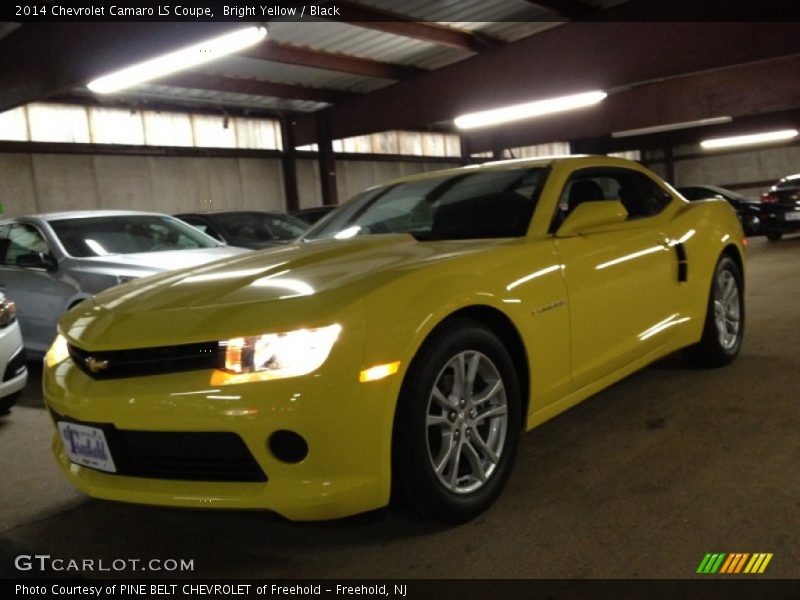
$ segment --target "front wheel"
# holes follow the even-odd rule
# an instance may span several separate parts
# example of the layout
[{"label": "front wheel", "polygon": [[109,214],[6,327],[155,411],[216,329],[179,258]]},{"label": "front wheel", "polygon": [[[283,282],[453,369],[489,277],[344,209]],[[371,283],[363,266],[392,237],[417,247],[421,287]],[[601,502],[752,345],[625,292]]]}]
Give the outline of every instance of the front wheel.
[{"label": "front wheel", "polygon": [[9,413],[11,409],[16,403],[20,393],[16,393],[0,399],[0,415],[5,415]]},{"label": "front wheel", "polygon": [[718,367],[726,365],[733,361],[739,353],[744,333],[745,311],[742,274],[736,262],[728,256],[722,256],[718,262],[712,281],[703,334],[700,342],[686,349],[683,354],[694,364],[703,367]]},{"label": "front wheel", "polygon": [[463,319],[456,319],[447,323],[426,342],[410,366],[399,400],[395,422],[393,450],[393,492],[396,499],[403,501],[422,516],[447,524],[459,524],[471,520],[489,508],[499,495],[511,472],[521,432],[521,402],[518,380],[511,357],[502,343],[493,332],[477,322]]}]

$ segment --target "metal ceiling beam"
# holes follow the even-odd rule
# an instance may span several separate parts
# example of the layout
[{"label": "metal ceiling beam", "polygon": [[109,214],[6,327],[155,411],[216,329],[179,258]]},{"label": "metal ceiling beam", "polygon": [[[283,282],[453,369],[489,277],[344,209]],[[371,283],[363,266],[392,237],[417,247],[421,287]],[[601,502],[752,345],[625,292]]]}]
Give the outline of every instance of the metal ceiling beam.
[{"label": "metal ceiling beam", "polygon": [[[796,73],[800,72],[800,53],[792,56],[753,63],[655,82],[610,95],[602,104],[585,110],[506,126],[489,131],[475,131],[469,137],[472,152],[487,151],[496,148],[510,148],[550,142],[602,137],[614,132],[722,116],[732,116],[736,125],[739,118],[760,114],[794,110],[800,108],[800,88],[796,82]],[[642,139],[620,138],[608,143],[613,149],[638,147]],[[710,127],[696,128],[699,136],[705,135],[714,130]]]},{"label": "metal ceiling beam", "polygon": [[399,36],[412,38],[431,43],[448,46],[472,52],[478,53],[504,45],[504,42],[488,36],[463,31],[453,28],[431,23],[412,21],[407,16],[342,0],[335,3],[343,13],[336,20],[357,26],[372,29]]},{"label": "metal ceiling beam", "polygon": [[219,35],[240,27],[240,24],[228,22],[156,23],[135,22],[115,23],[70,23],[27,23],[0,40],[0,111],[74,89],[99,76],[139,61]]},{"label": "metal ceiling beam", "polygon": [[336,90],[315,88],[264,81],[196,73],[183,73],[154,81],[155,84],[186,88],[245,94],[295,100],[305,100],[332,104],[352,99],[355,95],[351,93]]},{"label": "metal ceiling beam", "polygon": [[[677,130],[641,136],[621,138],[613,138],[606,136],[603,141],[609,152],[615,152],[629,150],[639,150],[668,147],[684,144],[696,144],[705,139],[791,128],[797,128],[800,124],[800,108],[797,109],[737,117],[733,122],[729,123],[689,129]],[[714,150],[714,154],[725,152],[740,152],[747,147]],[[786,144],[799,144],[798,140],[790,141]]]},{"label": "metal ceiling beam", "polygon": [[262,60],[328,70],[363,76],[394,80],[400,80],[425,71],[416,67],[389,63],[338,53],[334,53],[272,41],[267,41],[250,49],[240,52],[241,56]]},{"label": "metal ceiling beam", "polygon": [[[672,77],[800,52],[800,42],[795,23],[725,22],[571,22],[471,58],[358,97],[349,102],[326,109],[333,139],[448,121],[463,113],[593,89],[612,90],[646,81]],[[301,145],[315,142],[317,121],[311,116],[298,118],[297,141]],[[736,99],[738,91],[717,90]],[[574,113],[568,118],[577,121],[582,118],[580,113]],[[668,104],[666,97],[660,103]]]},{"label": "metal ceiling beam", "polygon": [[526,0],[530,3],[549,10],[561,16],[571,20],[591,20],[597,17],[601,13],[602,9],[596,8],[579,0]]}]

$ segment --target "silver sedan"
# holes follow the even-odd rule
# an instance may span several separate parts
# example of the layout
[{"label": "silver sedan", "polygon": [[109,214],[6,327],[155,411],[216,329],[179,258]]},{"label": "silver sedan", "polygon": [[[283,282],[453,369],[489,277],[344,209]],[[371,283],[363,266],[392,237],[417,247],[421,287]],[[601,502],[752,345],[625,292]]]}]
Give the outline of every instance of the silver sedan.
[{"label": "silver sedan", "polygon": [[163,214],[129,211],[76,211],[28,216],[0,221],[0,290],[16,303],[18,317],[28,355],[42,356],[55,338],[58,318],[72,306],[113,285],[163,271],[194,266],[247,251],[226,246],[175,218]]}]

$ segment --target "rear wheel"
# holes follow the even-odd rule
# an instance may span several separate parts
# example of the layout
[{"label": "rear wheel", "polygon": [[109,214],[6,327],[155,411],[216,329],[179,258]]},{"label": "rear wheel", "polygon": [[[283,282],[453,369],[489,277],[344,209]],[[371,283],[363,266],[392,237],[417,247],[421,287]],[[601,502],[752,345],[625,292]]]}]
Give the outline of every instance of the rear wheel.
[{"label": "rear wheel", "polygon": [[396,415],[393,447],[394,495],[422,516],[447,524],[458,524],[471,520],[489,508],[499,495],[509,476],[514,460],[521,430],[521,405],[518,381],[510,355],[494,333],[475,321],[455,319],[441,328],[423,347],[413,361],[405,380]]},{"label": "rear wheel", "polygon": [[700,342],[684,350],[684,354],[692,363],[702,367],[718,367],[726,365],[733,361],[739,353],[744,332],[745,314],[742,274],[736,262],[728,256],[723,256],[718,263],[712,281],[703,334]]},{"label": "rear wheel", "polygon": [[767,239],[770,241],[780,241],[783,235],[782,232],[776,231],[768,231],[766,234]]}]

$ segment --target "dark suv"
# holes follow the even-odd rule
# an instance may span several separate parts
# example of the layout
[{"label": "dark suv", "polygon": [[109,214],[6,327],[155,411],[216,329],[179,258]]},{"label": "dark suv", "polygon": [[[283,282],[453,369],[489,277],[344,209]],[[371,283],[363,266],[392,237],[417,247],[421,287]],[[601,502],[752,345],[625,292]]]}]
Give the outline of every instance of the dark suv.
[{"label": "dark suv", "polygon": [[782,178],[761,196],[762,210],[762,227],[770,241],[780,240],[783,234],[800,230],[800,173]]}]

